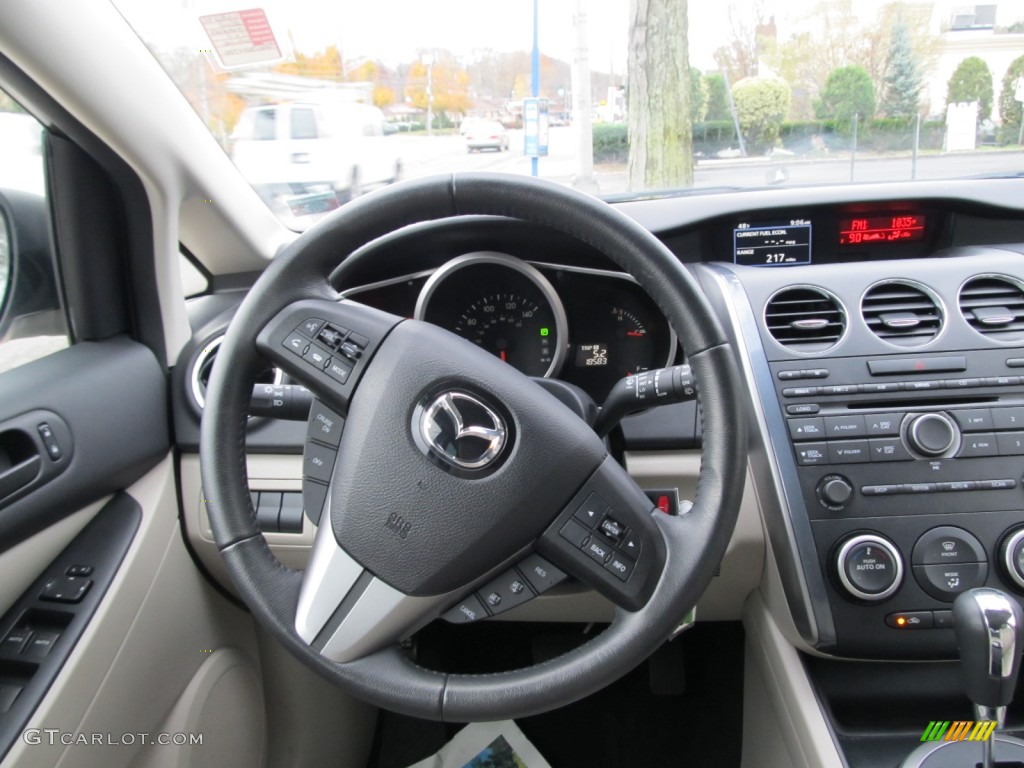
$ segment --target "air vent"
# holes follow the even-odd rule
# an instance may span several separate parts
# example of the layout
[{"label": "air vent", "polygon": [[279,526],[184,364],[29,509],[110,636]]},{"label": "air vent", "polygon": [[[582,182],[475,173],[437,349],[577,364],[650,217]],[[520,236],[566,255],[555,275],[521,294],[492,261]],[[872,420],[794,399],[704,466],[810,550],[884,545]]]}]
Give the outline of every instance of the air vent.
[{"label": "air vent", "polygon": [[765,310],[765,319],[768,331],[781,345],[795,351],[807,353],[818,352],[830,348],[840,339],[845,329],[845,315],[837,300],[823,291],[815,288],[800,287],[784,289],[770,299]]},{"label": "air vent", "polygon": [[1018,282],[1009,278],[984,276],[969,280],[961,289],[959,303],[961,314],[974,330],[990,339],[1001,342],[1016,342],[1024,338],[1024,290]]},{"label": "air vent", "polygon": [[943,314],[936,300],[922,288],[906,282],[893,281],[878,284],[870,288],[865,294],[862,301],[862,316],[871,331],[878,337],[891,344],[904,347],[914,347],[923,345],[934,339],[942,328]]},{"label": "air vent", "polygon": [[[217,354],[224,337],[220,336],[209,341],[196,357],[192,365],[191,378],[191,385],[193,398],[200,409],[204,408],[206,390]],[[269,368],[257,377],[256,383],[271,384],[280,384],[283,378],[282,372],[276,368]]]}]

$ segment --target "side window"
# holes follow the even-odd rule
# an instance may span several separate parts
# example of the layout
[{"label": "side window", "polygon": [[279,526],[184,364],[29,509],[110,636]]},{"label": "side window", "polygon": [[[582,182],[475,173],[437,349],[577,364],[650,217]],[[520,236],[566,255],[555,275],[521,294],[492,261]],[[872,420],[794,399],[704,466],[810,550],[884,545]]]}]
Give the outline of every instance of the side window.
[{"label": "side window", "polygon": [[316,117],[313,110],[309,108],[292,108],[290,114],[290,137],[293,139],[314,139],[318,138],[317,125]]},{"label": "side window", "polygon": [[4,92],[0,90],[0,372],[9,370],[68,346],[70,342],[67,325],[58,290],[53,258],[42,151],[43,127]]},{"label": "side window", "polygon": [[271,109],[257,111],[254,117],[253,138],[256,140],[272,140],[276,139],[276,111]]}]

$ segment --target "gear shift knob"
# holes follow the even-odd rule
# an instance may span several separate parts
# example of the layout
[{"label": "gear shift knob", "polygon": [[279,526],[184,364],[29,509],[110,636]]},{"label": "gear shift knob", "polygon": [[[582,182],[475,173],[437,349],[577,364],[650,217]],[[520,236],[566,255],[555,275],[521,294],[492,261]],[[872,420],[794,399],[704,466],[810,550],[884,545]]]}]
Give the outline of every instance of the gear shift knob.
[{"label": "gear shift knob", "polygon": [[[992,710],[1005,707],[1012,700],[1020,667],[1023,636],[1017,637],[1024,623],[1024,614],[1018,602],[1000,590],[989,588],[975,588],[960,594],[953,604],[953,622],[960,653],[966,695],[977,707]],[[990,718],[1002,721],[1001,717]]]}]

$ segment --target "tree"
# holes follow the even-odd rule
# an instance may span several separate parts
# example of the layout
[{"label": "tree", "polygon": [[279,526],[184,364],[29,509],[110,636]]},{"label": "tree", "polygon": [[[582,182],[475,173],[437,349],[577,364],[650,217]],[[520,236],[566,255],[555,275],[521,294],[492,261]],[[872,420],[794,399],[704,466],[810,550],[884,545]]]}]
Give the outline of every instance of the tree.
[{"label": "tree", "polygon": [[993,97],[993,79],[987,65],[981,58],[972,56],[965,59],[959,64],[948,83],[947,96],[947,104],[978,101],[978,120],[984,120],[991,116]]},{"label": "tree", "polygon": [[688,63],[687,0],[632,0],[628,60],[628,134],[629,140],[628,185],[633,190],[687,186],[693,182],[692,146],[692,126],[690,120],[690,72]]},{"label": "tree", "polygon": [[778,78],[767,78],[753,77],[741,80],[733,86],[732,93],[741,129],[744,134],[748,149],[757,153],[764,153],[774,147],[782,123],[789,111],[791,94],[790,85]]},{"label": "tree", "polygon": [[764,0],[754,0],[752,8],[745,4],[742,8],[730,2],[728,12],[730,35],[727,44],[718,48],[714,53],[715,61],[732,83],[744,78],[757,75],[759,56],[772,42],[764,38],[770,26],[766,22]]},{"label": "tree", "polygon": [[884,93],[881,106],[882,113],[889,117],[911,117],[918,113],[920,91],[923,85],[923,78],[912,48],[908,27],[900,20],[894,26],[891,33],[886,75],[884,79]]},{"label": "tree", "polygon": [[[469,75],[450,52],[445,51],[436,55],[430,67],[429,77],[433,96],[433,111],[439,115],[442,123],[452,122],[453,115],[465,114],[469,107]],[[428,67],[423,61],[417,61],[409,67],[406,77],[406,94],[416,108],[426,110],[428,105]]]},{"label": "tree", "polygon": [[273,67],[274,71],[281,73],[318,79],[331,80],[341,82],[345,80],[341,53],[336,46],[332,45],[311,55],[307,55],[297,51],[295,52],[293,61],[282,62]]},{"label": "tree", "polygon": [[1020,134],[1020,128],[1022,117],[1022,103],[1015,99],[1015,83],[1018,78],[1024,77],[1024,55],[1016,58],[1009,66],[1002,80],[999,107],[1006,140],[1016,141]]},{"label": "tree", "polygon": [[699,71],[690,66],[689,70],[690,88],[690,108],[691,122],[694,123],[702,122],[705,118],[707,112],[708,102],[708,91],[705,79]]},{"label": "tree", "polygon": [[829,73],[819,101],[814,105],[818,119],[833,119],[841,121],[850,121],[856,113],[864,120],[873,117],[875,110],[875,98],[873,84],[869,75],[863,67],[855,65],[835,69]]},{"label": "tree", "polygon": [[731,119],[728,101],[727,87],[724,77],[720,74],[711,74],[703,77],[707,97],[707,109],[705,117],[706,121],[723,121]]}]

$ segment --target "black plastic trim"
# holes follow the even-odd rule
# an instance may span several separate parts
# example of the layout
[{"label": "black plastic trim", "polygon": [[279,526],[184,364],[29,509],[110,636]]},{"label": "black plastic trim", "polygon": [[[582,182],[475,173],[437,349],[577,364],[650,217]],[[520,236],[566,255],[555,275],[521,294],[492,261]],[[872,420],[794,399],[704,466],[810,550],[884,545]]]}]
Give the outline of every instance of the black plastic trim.
[{"label": "black plastic trim", "polygon": [[[46,694],[98,608],[135,536],[142,518],[142,509],[134,499],[122,492],[114,496],[82,531],[48,567],[0,621],[0,638],[5,638],[14,627],[40,625],[59,631],[61,635],[45,658],[33,658],[0,650],[0,677],[24,682],[24,686],[9,711],[0,715],[0,760],[21,734],[26,723]],[[48,581],[65,575],[69,566],[92,565],[92,572],[86,577],[93,583],[78,603],[60,603],[41,600],[39,595]]]},{"label": "black plastic trim", "polygon": [[7,549],[91,502],[130,485],[170,453],[170,440],[166,415],[167,392],[165,374],[149,348],[123,337],[117,337],[101,342],[81,342],[0,375],[0,423],[37,408],[61,417],[75,446],[64,473],[7,506],[0,517],[0,550]]}]

